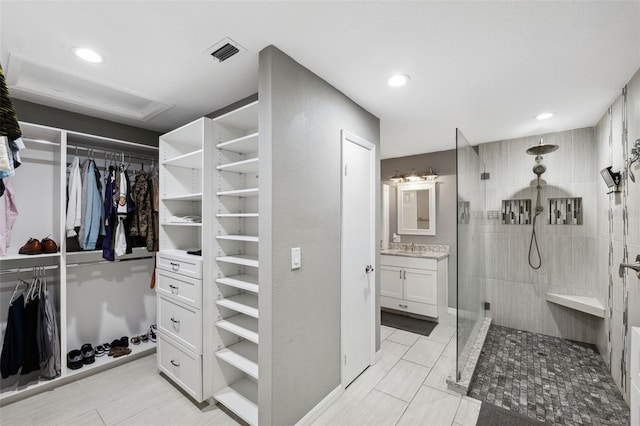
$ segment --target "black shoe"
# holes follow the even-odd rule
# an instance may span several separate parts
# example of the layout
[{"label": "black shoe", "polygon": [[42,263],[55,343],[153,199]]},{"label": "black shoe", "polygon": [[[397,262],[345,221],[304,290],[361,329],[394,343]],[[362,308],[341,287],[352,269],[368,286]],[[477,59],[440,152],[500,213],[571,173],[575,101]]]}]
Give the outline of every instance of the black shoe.
[{"label": "black shoe", "polygon": [[83,364],[91,364],[95,362],[95,352],[91,344],[86,344],[82,345],[81,349],[83,360],[82,359]]},{"label": "black shoe", "polygon": [[81,368],[83,365],[83,356],[81,351],[76,349],[73,350],[72,350],[68,353],[67,362],[67,366],[69,369],[74,370]]}]

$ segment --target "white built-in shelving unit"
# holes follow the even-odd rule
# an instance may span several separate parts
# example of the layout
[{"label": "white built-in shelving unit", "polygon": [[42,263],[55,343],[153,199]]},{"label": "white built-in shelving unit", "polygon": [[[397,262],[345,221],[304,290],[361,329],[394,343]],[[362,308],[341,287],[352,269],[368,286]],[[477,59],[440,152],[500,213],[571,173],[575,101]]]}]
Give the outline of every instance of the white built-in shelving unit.
[{"label": "white built-in shelving unit", "polygon": [[[0,406],[36,393],[112,367],[155,351],[157,344],[150,342],[131,346],[132,354],[116,358],[103,356],[77,370],[67,369],[67,353],[88,342],[94,346],[125,336],[131,337],[145,333],[155,320],[155,294],[149,288],[153,267],[154,253],[150,253],[144,248],[134,248],[133,253],[117,258],[115,263],[103,260],[101,250],[67,251],[67,242],[65,234],[67,167],[76,154],[81,160],[90,156],[94,159],[104,179],[104,167],[107,160],[126,157],[132,165],[140,165],[139,161],[130,161],[135,155],[149,166],[151,161],[157,162],[158,147],[30,123],[21,122],[20,126],[26,147],[21,153],[22,163],[11,180],[19,213],[11,233],[11,244],[5,256],[0,256],[0,330],[5,330],[10,297],[19,278],[30,281],[33,267],[45,267],[48,291],[53,301],[58,320],[61,354],[61,375],[53,380],[42,380],[37,372],[23,376],[19,374],[0,381]],[[19,249],[29,238],[41,239],[48,236],[57,242],[59,249],[57,253],[30,255],[17,254]]]},{"label": "white built-in shelving unit", "polygon": [[259,290],[258,281],[259,261],[258,256],[259,234],[258,224],[259,166],[258,143],[258,102],[256,101],[213,119],[213,141],[216,147],[214,183],[215,193],[213,209],[215,213],[213,248],[213,284],[215,307],[215,349],[213,361],[213,397],[249,424],[256,425],[258,420],[258,327],[259,315],[258,304]]}]

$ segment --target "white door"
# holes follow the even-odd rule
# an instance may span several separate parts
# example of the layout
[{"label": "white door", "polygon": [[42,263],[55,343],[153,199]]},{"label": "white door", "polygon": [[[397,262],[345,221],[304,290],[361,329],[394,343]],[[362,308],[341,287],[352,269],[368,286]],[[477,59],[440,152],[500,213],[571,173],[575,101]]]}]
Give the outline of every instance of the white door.
[{"label": "white door", "polygon": [[375,161],[375,145],[343,130],[342,135],[342,183],[341,282],[342,290],[341,309],[342,317],[341,322],[342,383],[345,388],[373,362],[375,276],[373,269],[375,262],[375,211],[374,207]]}]

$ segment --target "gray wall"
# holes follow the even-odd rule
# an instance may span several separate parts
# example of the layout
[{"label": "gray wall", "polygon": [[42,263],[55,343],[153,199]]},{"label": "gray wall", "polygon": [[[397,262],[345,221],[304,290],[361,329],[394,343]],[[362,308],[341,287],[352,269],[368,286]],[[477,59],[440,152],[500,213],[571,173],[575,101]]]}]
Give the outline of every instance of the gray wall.
[{"label": "gray wall", "polygon": [[114,122],[46,106],[12,98],[13,105],[19,120],[21,121],[74,131],[153,146],[158,146],[160,133]]},{"label": "gray wall", "polygon": [[[628,270],[625,281],[618,276],[618,265],[622,262],[625,249],[628,254],[628,262],[632,263],[640,252],[640,164],[636,163],[631,167],[636,179],[635,183],[624,177],[620,189],[628,192],[609,195],[603,180],[598,178],[596,184],[597,212],[597,279],[599,298],[608,309],[605,320],[599,322],[597,345],[602,356],[609,365],[611,374],[627,400],[629,396],[630,345],[630,328],[640,326],[640,281],[632,271]],[[600,170],[611,165],[615,171],[624,170],[625,162],[631,155],[631,149],[635,140],[640,139],[640,70],[638,70],[627,85],[627,141],[626,148],[623,139],[623,114],[624,106],[622,96],[618,97],[611,107],[611,117],[608,110],[596,126],[597,162],[596,169]],[[624,210],[628,212],[627,226],[625,226]],[[610,247],[613,265],[609,268]],[[623,358],[623,348],[627,349]]]},{"label": "gray wall", "polygon": [[396,170],[403,174],[408,174],[413,168],[418,172],[428,171],[430,166],[439,176],[437,181],[436,200],[437,207],[436,220],[436,236],[401,235],[402,242],[409,242],[435,244],[446,244],[450,246],[449,268],[448,275],[448,306],[456,307],[457,260],[456,237],[457,216],[456,191],[456,150],[438,152],[397,158],[386,159],[381,162],[381,182],[390,185],[389,216],[390,226],[389,237],[391,242],[393,233],[397,231],[396,196],[395,188],[389,178],[395,174]]},{"label": "gray wall", "polygon": [[[340,129],[346,129],[379,146],[379,120],[327,83],[274,47],[270,46],[260,52],[259,67],[260,127],[260,235],[260,339],[259,352],[261,369],[259,392],[261,425],[290,425],[295,423],[341,383],[340,345],[341,289],[340,266],[340,186],[341,152]],[[290,270],[290,251],[291,247],[302,247],[302,268],[295,271]],[[379,278],[375,286],[379,294]]]}]

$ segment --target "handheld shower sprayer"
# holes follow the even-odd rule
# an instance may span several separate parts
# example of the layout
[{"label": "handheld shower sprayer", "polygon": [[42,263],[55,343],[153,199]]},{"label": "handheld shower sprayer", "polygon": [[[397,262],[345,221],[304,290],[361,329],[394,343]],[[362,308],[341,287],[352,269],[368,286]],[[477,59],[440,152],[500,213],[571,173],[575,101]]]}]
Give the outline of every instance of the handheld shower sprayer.
[{"label": "handheld shower sprayer", "polygon": [[640,160],[640,139],[637,139],[634,143],[633,147],[631,150],[631,156],[627,161],[627,168],[631,181],[635,183],[635,177],[631,169],[631,166],[636,162]]},{"label": "handheld shower sprayer", "polygon": [[[540,138],[539,144],[526,150],[526,154],[535,155],[536,166],[535,164],[532,170],[537,177],[536,186],[537,194],[535,212],[532,222],[533,226],[529,249],[528,261],[531,268],[538,269],[542,266],[542,261],[536,234],[536,225],[537,217],[542,213],[544,209],[541,202],[541,191],[542,187],[540,181],[541,175],[546,172],[546,166],[542,163],[543,157],[541,156],[556,151],[559,147],[556,145],[543,143],[543,139]],[[531,257],[534,244],[536,249],[538,260],[537,266],[534,265]]]}]

